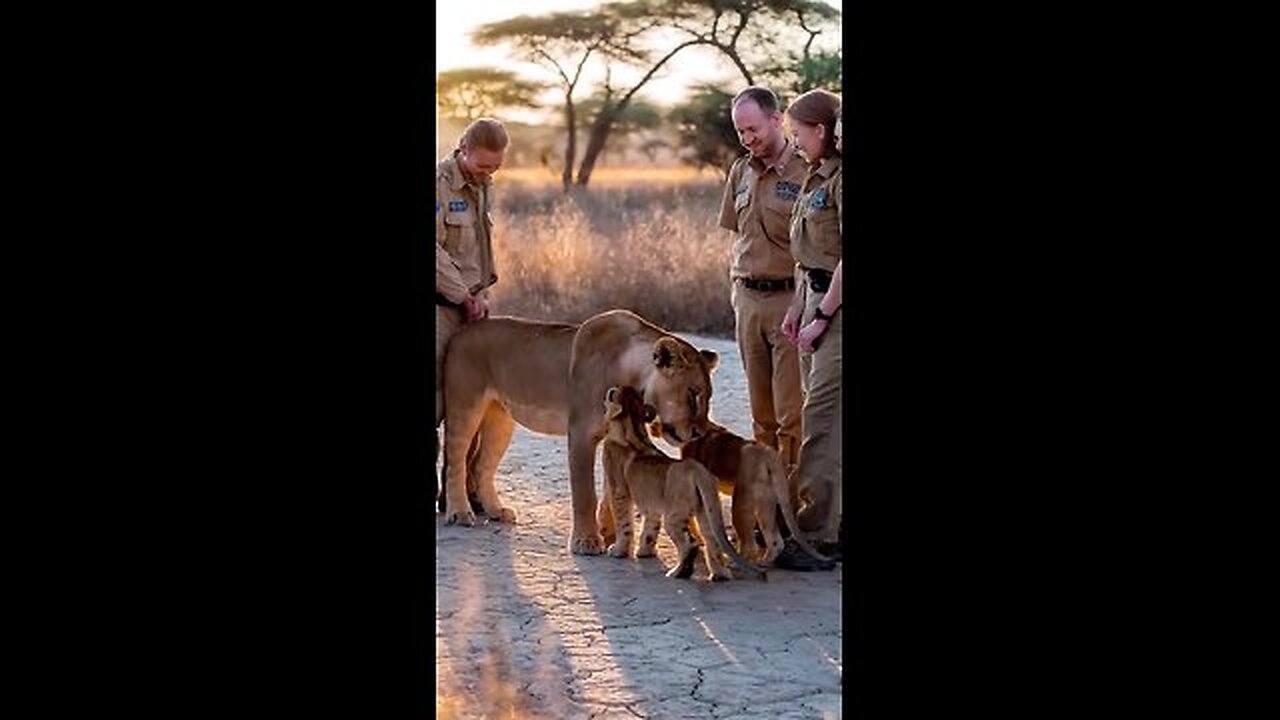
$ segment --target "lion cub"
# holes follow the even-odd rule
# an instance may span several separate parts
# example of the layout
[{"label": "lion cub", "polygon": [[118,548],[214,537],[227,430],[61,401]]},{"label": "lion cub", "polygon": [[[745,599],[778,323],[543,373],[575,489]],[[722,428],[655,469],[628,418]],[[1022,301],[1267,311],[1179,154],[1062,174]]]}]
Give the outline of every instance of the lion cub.
[{"label": "lion cub", "polygon": [[644,428],[657,415],[653,408],[645,405],[638,391],[628,386],[614,386],[605,393],[605,441],[616,449],[620,467],[608,488],[616,525],[616,542],[608,548],[609,555],[620,558],[630,556],[632,536],[633,504],[642,514],[646,540],[656,539],[657,524],[661,523],[678,550],[679,563],[666,574],[670,577],[687,578],[692,575],[694,562],[700,545],[691,532],[691,522],[696,519],[712,541],[703,549],[711,580],[727,580],[733,577],[721,562],[720,553],[728,556],[733,570],[765,579],[764,571],[743,559],[727,540],[715,478],[697,461],[676,460],[656,449]]},{"label": "lion cub", "polygon": [[[777,452],[759,443],[746,440],[720,425],[709,421],[707,433],[681,446],[681,457],[698,461],[718,479],[721,491],[732,496],[732,521],[740,553],[748,559],[767,565],[773,562],[782,549],[783,541],[776,519],[780,508],[783,519],[802,550],[821,563],[834,562],[817,552],[799,531],[795,513],[795,500],[786,471]],[[754,531],[758,523],[766,545],[762,549],[756,541]]]}]

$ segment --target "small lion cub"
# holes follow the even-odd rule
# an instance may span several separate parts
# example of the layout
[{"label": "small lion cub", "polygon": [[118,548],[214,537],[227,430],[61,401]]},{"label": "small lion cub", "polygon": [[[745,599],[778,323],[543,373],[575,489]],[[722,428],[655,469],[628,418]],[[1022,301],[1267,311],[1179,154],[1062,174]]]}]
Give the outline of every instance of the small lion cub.
[{"label": "small lion cub", "polygon": [[[620,473],[609,485],[610,500],[616,524],[616,542],[607,549],[611,556],[621,558],[631,556],[633,505],[642,515],[646,538],[656,538],[657,524],[661,524],[678,550],[679,563],[667,573],[668,577],[687,578],[691,576],[696,555],[701,546],[711,580],[728,580],[734,577],[721,562],[720,553],[728,556],[732,568],[740,573],[766,579],[764,572],[744,559],[728,541],[715,478],[697,461],[672,459],[654,446],[644,427],[657,415],[653,407],[645,405],[638,391],[628,386],[614,386],[605,395],[605,441],[618,449],[621,462]],[[701,545],[692,534],[690,525],[695,519],[719,551]]]}]

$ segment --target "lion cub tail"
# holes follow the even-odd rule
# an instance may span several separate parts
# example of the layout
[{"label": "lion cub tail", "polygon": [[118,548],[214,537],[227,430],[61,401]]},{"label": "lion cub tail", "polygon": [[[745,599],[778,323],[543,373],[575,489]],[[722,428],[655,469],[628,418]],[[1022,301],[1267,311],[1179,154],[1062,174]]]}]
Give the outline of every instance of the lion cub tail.
[{"label": "lion cub tail", "polygon": [[799,546],[805,553],[822,563],[834,563],[832,559],[819,553],[804,537],[799,529],[799,525],[792,502],[792,496],[790,490],[790,480],[784,468],[780,457],[777,452],[767,448],[762,448],[767,456],[764,465],[768,473],[776,495],[777,501],[789,530]]},{"label": "lion cub tail", "polygon": [[722,509],[716,480],[705,467],[695,461],[691,461],[692,472],[701,502],[702,512],[699,520],[701,525],[709,530],[708,534],[723,555],[728,556],[732,568],[740,574],[753,576],[768,581],[765,571],[742,557],[729,541],[726,533]]}]

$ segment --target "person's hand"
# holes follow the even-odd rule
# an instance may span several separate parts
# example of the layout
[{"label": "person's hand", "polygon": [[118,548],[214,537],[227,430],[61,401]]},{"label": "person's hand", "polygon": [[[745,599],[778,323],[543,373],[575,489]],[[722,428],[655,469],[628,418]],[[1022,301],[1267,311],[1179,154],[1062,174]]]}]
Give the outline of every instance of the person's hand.
[{"label": "person's hand", "polygon": [[798,342],[798,323],[803,309],[793,304],[787,311],[781,326],[781,331],[785,338],[794,344]]},{"label": "person's hand", "polygon": [[825,332],[830,322],[825,320],[813,319],[798,334],[797,344],[801,351],[813,353],[816,348],[819,339]]},{"label": "person's hand", "polygon": [[469,296],[464,300],[463,305],[466,322],[472,322],[486,318],[489,312],[488,303],[482,296],[477,295],[475,296]]}]

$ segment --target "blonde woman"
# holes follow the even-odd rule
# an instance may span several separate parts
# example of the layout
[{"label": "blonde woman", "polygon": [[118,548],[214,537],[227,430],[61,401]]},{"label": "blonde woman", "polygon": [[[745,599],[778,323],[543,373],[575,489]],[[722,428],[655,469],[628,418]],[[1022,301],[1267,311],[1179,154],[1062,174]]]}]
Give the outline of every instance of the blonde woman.
[{"label": "blonde woman", "polygon": [[[790,229],[790,246],[797,263],[797,288],[782,325],[782,333],[799,347],[805,399],[802,424],[803,434],[798,465],[792,480],[803,504],[798,516],[801,531],[810,534],[820,552],[839,557],[842,484],[842,369],[841,346],[842,320],[842,159],[839,132],[840,96],[823,90],[813,90],[798,97],[786,110],[789,128],[809,167],[793,210]],[[803,554],[795,542],[790,540],[776,562],[779,567],[810,568],[799,556]]]}]

